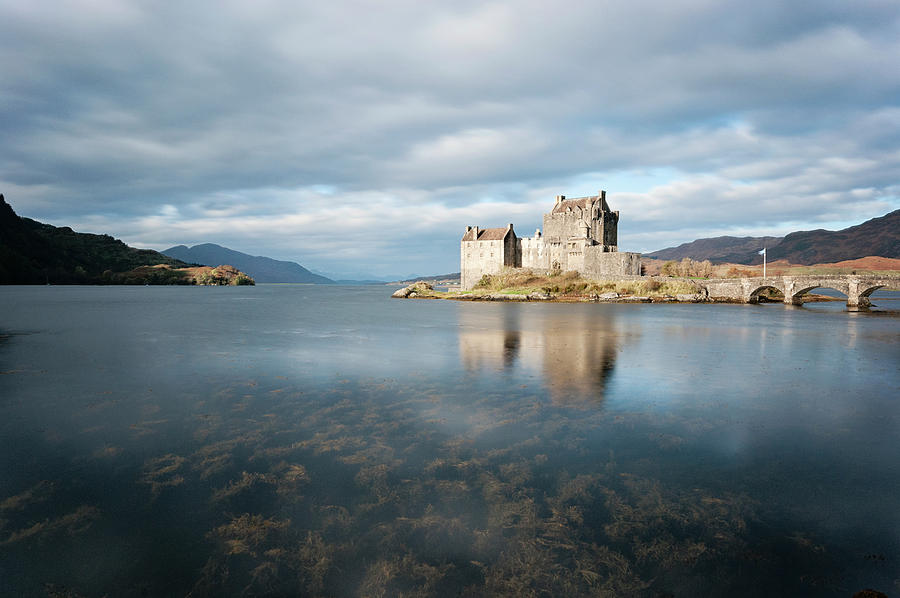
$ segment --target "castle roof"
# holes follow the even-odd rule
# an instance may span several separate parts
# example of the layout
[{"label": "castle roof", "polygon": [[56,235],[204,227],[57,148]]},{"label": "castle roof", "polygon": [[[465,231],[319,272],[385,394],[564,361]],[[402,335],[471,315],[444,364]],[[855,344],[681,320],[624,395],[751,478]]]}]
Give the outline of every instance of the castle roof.
[{"label": "castle roof", "polygon": [[474,228],[467,231],[463,236],[462,241],[486,241],[503,240],[510,228],[496,228],[478,229],[477,240],[474,236],[475,229]]},{"label": "castle roof", "polygon": [[598,199],[598,196],[588,196],[586,197],[567,199],[562,200],[556,203],[550,213],[561,213],[566,211],[570,208],[574,210],[577,207],[586,210]]}]

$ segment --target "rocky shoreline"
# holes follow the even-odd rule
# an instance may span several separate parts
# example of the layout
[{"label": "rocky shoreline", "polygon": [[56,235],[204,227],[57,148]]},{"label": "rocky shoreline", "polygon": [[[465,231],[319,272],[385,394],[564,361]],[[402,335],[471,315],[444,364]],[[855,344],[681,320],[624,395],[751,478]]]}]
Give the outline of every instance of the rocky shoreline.
[{"label": "rocky shoreline", "polygon": [[[709,297],[706,292],[651,295],[628,295],[615,292],[597,293],[555,293],[540,291],[534,291],[527,293],[513,293],[493,292],[479,293],[450,291],[446,292],[436,291],[430,283],[420,281],[396,290],[390,297],[405,299],[436,299],[462,301],[508,302],[528,302],[532,301],[566,303],[740,303],[740,301],[732,301]],[[834,301],[843,301],[843,299],[819,295],[805,295],[805,302]],[[780,302],[782,301],[761,297],[760,302]]]},{"label": "rocky shoreline", "polygon": [[464,293],[435,291],[433,285],[425,282],[417,282],[393,292],[392,298],[422,299],[438,299],[464,301],[494,301],[517,302],[539,301],[546,302],[584,302],[607,303],[689,303],[714,302],[702,293],[688,294],[651,296],[629,295],[621,295],[615,292],[579,294],[555,293],[539,291],[533,291],[529,293]]}]

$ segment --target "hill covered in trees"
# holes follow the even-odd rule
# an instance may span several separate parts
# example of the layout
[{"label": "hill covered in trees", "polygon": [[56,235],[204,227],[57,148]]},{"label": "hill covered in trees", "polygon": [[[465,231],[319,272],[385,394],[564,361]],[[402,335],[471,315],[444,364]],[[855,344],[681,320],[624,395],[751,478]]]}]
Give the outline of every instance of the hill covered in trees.
[{"label": "hill covered in trees", "polygon": [[57,227],[19,216],[0,194],[0,284],[253,284],[253,280],[237,270],[212,269],[208,272],[189,267],[186,263],[152,250],[134,248],[111,236],[76,232],[68,227]]}]

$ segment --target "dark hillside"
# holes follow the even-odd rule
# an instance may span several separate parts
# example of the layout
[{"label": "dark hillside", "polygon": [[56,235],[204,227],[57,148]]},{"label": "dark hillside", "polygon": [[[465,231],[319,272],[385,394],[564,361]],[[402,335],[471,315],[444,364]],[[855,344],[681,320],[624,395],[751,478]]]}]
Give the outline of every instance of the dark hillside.
[{"label": "dark hillside", "polygon": [[140,266],[163,264],[183,266],[182,262],[155,251],[133,248],[110,236],[75,232],[69,227],[56,227],[18,216],[0,194],[0,284],[91,284],[111,281],[111,275],[132,270]]}]

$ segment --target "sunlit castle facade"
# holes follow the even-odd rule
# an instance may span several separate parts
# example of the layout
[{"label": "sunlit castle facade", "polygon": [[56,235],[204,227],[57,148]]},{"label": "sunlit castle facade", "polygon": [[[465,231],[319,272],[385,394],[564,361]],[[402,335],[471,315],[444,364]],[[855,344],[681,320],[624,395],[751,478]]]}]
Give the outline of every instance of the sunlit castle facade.
[{"label": "sunlit castle facade", "polygon": [[511,223],[505,228],[482,228],[467,226],[461,241],[461,289],[470,290],[486,274],[494,274],[506,267],[530,268],[541,271],[577,271],[585,276],[599,278],[607,276],[640,275],[640,253],[618,252],[617,239],[618,211],[611,211],[606,201],[606,192],[601,190],[599,195],[570,199],[558,195],[552,210],[543,217],[543,235],[539,229],[532,238],[517,238]]}]

